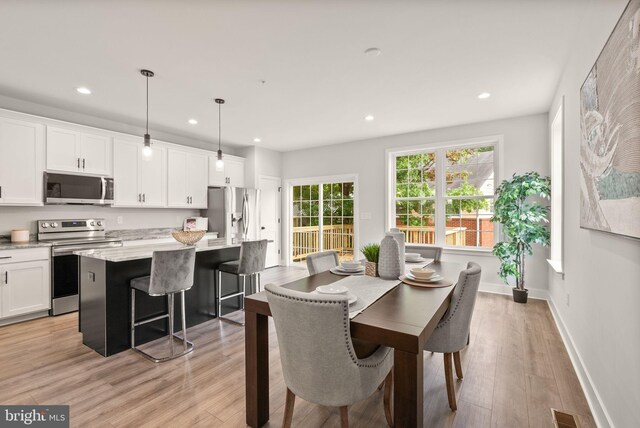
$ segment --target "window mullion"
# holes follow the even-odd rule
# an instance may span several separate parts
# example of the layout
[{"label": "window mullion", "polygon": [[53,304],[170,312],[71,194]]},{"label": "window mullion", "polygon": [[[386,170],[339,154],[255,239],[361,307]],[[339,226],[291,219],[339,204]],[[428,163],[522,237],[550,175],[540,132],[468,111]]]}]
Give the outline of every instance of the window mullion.
[{"label": "window mullion", "polygon": [[439,246],[444,246],[445,242],[446,219],[445,206],[446,200],[444,196],[446,188],[445,171],[445,149],[438,149],[436,152],[436,209],[436,224],[435,243]]},{"label": "window mullion", "polygon": [[324,211],[323,206],[324,208],[324,203],[323,186],[322,182],[317,186],[319,187],[318,192],[319,199],[318,204],[319,204],[318,209],[318,218],[319,232],[318,241],[319,251],[324,251],[324,244],[323,240],[324,232],[323,234]]}]

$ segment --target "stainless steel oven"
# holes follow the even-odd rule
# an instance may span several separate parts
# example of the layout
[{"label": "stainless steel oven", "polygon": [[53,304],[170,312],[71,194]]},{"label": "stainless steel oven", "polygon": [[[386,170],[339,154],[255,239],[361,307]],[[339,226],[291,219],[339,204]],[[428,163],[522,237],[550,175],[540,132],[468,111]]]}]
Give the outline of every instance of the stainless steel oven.
[{"label": "stainless steel oven", "polygon": [[69,174],[48,173],[44,173],[44,184],[45,204],[71,204],[94,205],[109,205],[113,203],[114,195],[114,182],[112,178]]},{"label": "stainless steel oven", "polygon": [[104,219],[67,219],[63,220],[38,220],[38,239],[52,244],[51,294],[52,298],[51,315],[57,315],[78,310],[78,300],[79,282],[78,273],[79,257],[73,254],[74,251],[116,247],[122,246],[122,241],[117,238],[106,238],[106,223]]}]

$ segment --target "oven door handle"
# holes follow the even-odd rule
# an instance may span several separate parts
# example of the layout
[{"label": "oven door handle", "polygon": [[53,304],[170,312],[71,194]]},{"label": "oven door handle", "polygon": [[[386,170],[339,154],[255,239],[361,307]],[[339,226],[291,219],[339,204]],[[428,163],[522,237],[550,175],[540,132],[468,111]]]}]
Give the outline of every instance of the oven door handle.
[{"label": "oven door handle", "polygon": [[52,256],[60,256],[73,254],[74,251],[92,250],[96,250],[110,248],[116,248],[122,246],[122,242],[114,242],[107,245],[104,244],[100,245],[88,246],[84,245],[74,246],[71,245],[54,248],[52,250]]}]

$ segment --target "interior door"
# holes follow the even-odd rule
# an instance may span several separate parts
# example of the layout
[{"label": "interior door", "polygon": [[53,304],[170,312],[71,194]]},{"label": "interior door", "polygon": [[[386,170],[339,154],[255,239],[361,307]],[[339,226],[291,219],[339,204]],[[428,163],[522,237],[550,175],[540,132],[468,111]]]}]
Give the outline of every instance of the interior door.
[{"label": "interior door", "polygon": [[259,178],[259,188],[261,192],[260,199],[260,239],[268,239],[266,263],[266,267],[271,267],[279,265],[280,259],[280,208],[281,182],[279,178],[263,176]]}]

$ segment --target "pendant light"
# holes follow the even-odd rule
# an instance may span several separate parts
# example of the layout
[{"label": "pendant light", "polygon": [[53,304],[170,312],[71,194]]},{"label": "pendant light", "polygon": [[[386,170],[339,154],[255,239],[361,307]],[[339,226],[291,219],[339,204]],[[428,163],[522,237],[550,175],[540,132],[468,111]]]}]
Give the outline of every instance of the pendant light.
[{"label": "pendant light", "polygon": [[140,71],[142,75],[146,77],[146,132],[144,135],[144,139],[143,156],[150,157],[153,153],[151,146],[151,141],[149,133],[149,78],[154,76],[154,72],[144,69]]},{"label": "pendant light", "polygon": [[225,103],[225,99],[216,98],[215,101],[218,104],[219,110],[218,120],[219,124],[219,133],[218,131],[219,147],[217,152],[216,171],[222,171],[224,167],[224,162],[222,157],[221,142],[221,105]]}]

